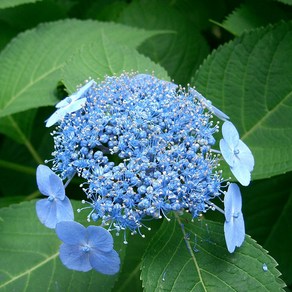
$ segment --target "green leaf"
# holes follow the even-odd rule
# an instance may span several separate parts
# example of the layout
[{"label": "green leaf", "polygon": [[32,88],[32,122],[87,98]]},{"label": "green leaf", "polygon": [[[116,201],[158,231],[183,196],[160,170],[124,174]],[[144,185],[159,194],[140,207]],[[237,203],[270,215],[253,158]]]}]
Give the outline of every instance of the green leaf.
[{"label": "green leaf", "polygon": [[28,3],[34,3],[38,1],[43,1],[41,0],[0,0],[0,9],[11,7],[12,7]]},{"label": "green leaf", "polygon": [[[156,236],[153,239],[144,256],[141,276],[146,291],[259,291],[283,291],[281,288],[285,286],[282,280],[278,278],[280,274],[276,268],[277,264],[274,259],[270,257],[264,249],[248,236],[243,245],[232,254],[228,253],[225,243],[222,224],[209,221],[205,219],[190,221],[190,216],[183,216],[169,222],[165,220]],[[267,265],[268,271],[263,271],[263,264]]]},{"label": "green leaf", "polygon": [[[0,287],[1,291],[23,291],[24,287],[26,291],[39,291],[45,287],[46,291],[96,291],[98,286],[98,291],[110,291],[119,274],[112,276],[108,276],[100,274],[95,271],[85,273],[73,271],[66,268],[59,259],[58,252],[60,241],[57,237],[54,231],[43,226],[37,219],[35,209],[35,201],[11,206],[12,207],[0,209],[0,216],[3,220],[0,226],[1,232],[0,259]],[[123,257],[123,252],[124,246],[121,238],[115,237],[115,248]],[[82,211],[80,215],[76,214],[79,219],[85,217]]]},{"label": "green leaf", "polygon": [[269,250],[270,254],[276,259],[279,264],[279,268],[287,285],[292,285],[292,276],[291,257],[288,255],[291,254],[292,239],[292,235],[289,229],[290,223],[292,220],[292,198],[291,194],[292,190],[291,182],[292,176],[291,172],[284,175],[278,176],[265,180],[254,181],[249,188],[242,188],[243,204],[243,210],[246,226],[246,231],[266,249]]},{"label": "green leaf", "polygon": [[151,220],[146,223],[144,222],[147,226],[147,228],[151,228],[151,230],[147,230],[146,228],[142,228],[141,231],[146,237],[142,237],[138,234],[132,235],[128,231],[127,242],[128,242],[122,270],[121,270],[119,279],[116,283],[114,287],[113,291],[117,292],[124,291],[134,291],[136,292],[143,291],[142,282],[140,278],[142,257],[151,239],[157,232],[163,220]]},{"label": "green leaf", "polygon": [[291,14],[289,11],[285,10],[275,2],[271,2],[264,0],[259,1],[247,1],[247,3],[242,4],[239,8],[235,9],[231,14],[227,16],[226,20],[222,23],[222,27],[233,34],[238,36],[242,34],[244,31],[267,25],[273,23],[280,21],[282,18],[287,20],[291,19]]},{"label": "green leaf", "polygon": [[81,83],[90,76],[95,78],[97,77],[103,79],[105,75],[118,75],[125,71],[125,72],[136,71],[143,73],[147,70],[149,73],[154,72],[156,77],[164,79],[169,79],[165,70],[158,65],[154,63],[148,58],[140,54],[134,49],[114,43],[107,38],[104,33],[101,33],[100,42],[98,43],[95,42],[90,44],[84,45],[63,68],[63,76],[64,83],[70,93],[75,92],[77,84]]},{"label": "green leaf", "polygon": [[164,1],[133,1],[128,7],[124,9],[120,16],[119,21],[125,24],[146,29],[167,29],[173,31],[174,33],[153,37],[145,42],[139,49],[143,54],[150,57],[154,62],[158,63],[165,68],[171,77],[176,83],[185,84],[189,82],[192,74],[209,52],[207,44],[199,30],[190,23],[187,18]]},{"label": "green leaf", "polygon": [[292,233],[286,230],[288,226],[289,227],[291,223],[292,217],[292,193],[290,189],[290,196],[288,200],[285,205],[285,206],[280,215],[277,219],[269,236],[264,245],[276,258],[280,265],[281,269],[285,275],[282,276],[288,285],[292,285],[292,273],[291,258],[286,255],[291,255]]},{"label": "green leaf", "polygon": [[180,12],[191,21],[192,25],[194,25],[201,30],[204,29],[204,30],[212,26],[210,19],[218,19],[223,18],[226,14],[228,10],[228,5],[225,1],[221,1],[205,0],[204,1],[196,0],[191,1],[187,0],[182,0],[178,1],[171,1],[171,5]]},{"label": "green leaf", "polygon": [[277,25],[252,31],[219,48],[210,55],[195,75],[194,83],[199,91],[207,98],[213,101],[214,105],[218,107],[231,117],[231,121],[236,125],[243,140],[251,149],[255,158],[255,168],[252,174],[253,179],[265,178],[292,170],[292,82],[291,78],[292,58],[292,22],[285,23],[281,22]]},{"label": "green leaf", "polygon": [[32,128],[32,125],[36,112],[35,110],[30,110],[22,113],[17,114],[8,116],[1,119],[0,120],[0,132],[8,136],[17,142],[22,144],[29,143],[30,136]]},{"label": "green leaf", "polygon": [[292,5],[292,0],[278,0],[276,1],[281,2],[285,4]]},{"label": "green leaf", "polygon": [[52,23],[43,24],[34,29],[21,34],[12,41],[2,52],[0,56],[0,66],[2,73],[0,76],[0,117],[2,117],[25,110],[42,106],[53,105],[56,101],[54,94],[54,90],[61,77],[61,69],[74,52],[87,43],[100,42],[101,30],[110,39],[116,42],[124,44],[130,47],[136,47],[147,38],[158,33],[154,31],[149,32],[139,29],[127,27],[119,24],[107,23],[101,23],[94,21],[65,20]]},{"label": "green leaf", "polygon": [[55,1],[42,1],[35,3],[29,3],[25,5],[21,5],[16,7],[8,8],[0,11],[0,19],[7,24],[12,28],[16,28],[19,31],[23,31],[27,29],[32,28],[41,23],[52,21],[55,21],[59,19],[63,19],[67,17],[67,12],[64,6],[60,4]]}]

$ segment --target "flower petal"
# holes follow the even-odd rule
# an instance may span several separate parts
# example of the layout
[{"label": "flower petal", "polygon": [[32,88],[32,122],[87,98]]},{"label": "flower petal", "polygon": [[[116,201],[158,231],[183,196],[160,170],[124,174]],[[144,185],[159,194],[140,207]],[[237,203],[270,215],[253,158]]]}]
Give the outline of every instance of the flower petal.
[{"label": "flower petal", "polygon": [[230,169],[233,174],[240,184],[244,186],[248,186],[250,182],[251,178],[251,175],[249,170],[247,166],[243,164],[238,160],[234,165],[233,167],[230,167]]},{"label": "flower petal", "polygon": [[239,140],[239,135],[237,130],[233,124],[229,121],[225,121],[222,126],[222,131],[223,137],[226,142],[232,150],[233,152],[236,147],[237,147]]},{"label": "flower petal", "polygon": [[225,217],[227,222],[231,221],[233,214],[237,213],[241,213],[242,204],[242,200],[240,190],[237,184],[233,183],[231,183],[228,188],[228,190],[225,194],[224,199],[224,209]]},{"label": "flower petal", "polygon": [[234,164],[235,157],[234,153],[228,144],[224,139],[221,139],[219,145],[221,153],[224,159],[228,164],[231,168]]},{"label": "flower petal", "polygon": [[55,228],[55,227],[57,223],[57,219],[56,212],[57,214],[56,207],[56,203],[54,199],[54,201],[50,201],[47,199],[42,199],[36,202],[36,212],[39,219],[41,223],[45,225],[47,227],[52,229]]},{"label": "flower petal", "polygon": [[92,250],[90,253],[89,258],[92,268],[101,273],[109,275],[112,275],[118,272],[120,268],[120,259],[118,253],[114,250],[111,251],[106,253],[103,253],[98,250]]},{"label": "flower petal", "polygon": [[62,262],[66,267],[70,269],[79,271],[86,272],[92,269],[91,265],[89,261],[89,253],[82,251],[78,245],[71,245],[64,243],[60,246],[60,252],[59,256]]},{"label": "flower petal", "polygon": [[226,220],[224,224],[224,230],[225,238],[228,250],[231,254],[235,249],[235,247],[239,247],[243,243],[245,236],[245,229],[243,216],[241,211],[242,205],[242,200],[240,190],[237,184],[231,183],[228,188],[228,190],[225,194],[224,201],[224,208],[225,216]]},{"label": "flower petal", "polygon": [[71,245],[82,245],[87,243],[86,236],[86,232],[87,234],[86,228],[82,225],[81,224],[74,221],[61,221],[63,222],[59,222],[56,226],[56,233],[60,240],[61,240],[65,243]]},{"label": "flower petal", "polygon": [[84,106],[86,102],[86,98],[81,98],[83,99],[80,99],[71,103],[63,109],[67,110],[66,111],[66,113],[71,113],[76,111],[80,109]]},{"label": "flower petal", "polygon": [[57,200],[56,203],[56,212],[57,220],[58,222],[65,221],[73,221],[74,219],[74,214],[72,206],[70,201],[68,197],[66,195],[65,198],[62,200]]},{"label": "flower petal", "polygon": [[96,84],[94,80],[90,80],[90,81],[80,88],[77,92],[73,93],[70,97],[73,101],[76,101],[77,100],[85,94],[93,84]]},{"label": "flower petal", "polygon": [[229,222],[226,221],[224,224],[224,232],[227,248],[230,253],[234,252],[235,248],[236,247],[240,247],[242,244],[245,238],[245,229],[243,217],[242,213],[240,213],[238,217],[233,219]]},{"label": "flower petal", "polygon": [[37,180],[37,184],[40,191],[43,195],[48,196],[52,196],[62,200],[65,196],[65,191],[63,183],[59,176],[58,176],[48,167],[44,165],[39,165],[37,168],[36,176]]},{"label": "flower petal", "polygon": [[239,150],[239,154],[237,155],[241,163],[247,166],[247,167],[250,172],[253,170],[254,166],[254,158],[251,151],[245,143],[240,140],[239,141],[237,148]]},{"label": "flower petal", "polygon": [[56,123],[64,118],[67,112],[63,106],[62,108],[60,108],[53,113],[45,122],[46,122],[46,127],[50,127]]},{"label": "flower petal", "polygon": [[109,231],[108,231],[102,227],[98,226],[90,226],[88,227],[87,228],[88,244],[92,247],[96,248],[102,252],[108,252],[112,250],[113,248],[113,240],[112,236]]}]

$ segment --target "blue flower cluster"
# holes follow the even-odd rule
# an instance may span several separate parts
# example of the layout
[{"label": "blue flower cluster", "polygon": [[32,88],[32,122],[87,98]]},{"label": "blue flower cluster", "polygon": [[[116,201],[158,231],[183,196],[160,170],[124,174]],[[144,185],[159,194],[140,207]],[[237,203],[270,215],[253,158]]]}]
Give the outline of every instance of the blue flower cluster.
[{"label": "blue flower cluster", "polygon": [[102,220],[103,225],[110,225],[109,229],[123,230],[127,228],[135,232],[140,229],[142,219],[147,216],[160,218],[170,211],[188,210],[195,217],[209,208],[206,202],[220,194],[221,180],[221,172],[216,171],[219,159],[209,151],[215,142],[213,135],[219,128],[210,121],[211,112],[206,112],[203,104],[199,102],[195,94],[185,93],[183,89],[171,83],[159,80],[149,75],[123,75],[119,77],[110,77],[87,92],[87,102],[82,110],[65,117],[54,134],[55,148],[53,169],[64,178],[70,176],[73,171],[86,180],[83,189],[87,196],[86,203],[91,207],[87,220]]},{"label": "blue flower cluster", "polygon": [[[167,218],[169,212],[190,212],[194,218],[210,209],[215,209],[211,200],[224,193],[222,189],[226,184],[219,167],[222,154],[234,175],[243,185],[248,185],[254,162],[251,152],[241,140],[233,124],[228,121],[229,117],[213,105],[195,90],[191,88],[185,89],[170,82],[160,80],[150,75],[145,74],[125,73],[118,77],[108,77],[98,84],[91,80],[76,93],[57,104],[57,110],[47,121],[47,126],[58,124],[53,133],[55,148],[53,154],[53,170],[64,180],[70,180],[76,174],[85,181],[80,185],[87,197],[81,202],[85,205],[77,211],[86,213],[87,221],[99,221],[101,226],[118,233],[128,229],[143,236],[141,229],[144,218]],[[241,195],[238,187],[231,183],[226,194],[225,233],[228,250],[232,253],[236,247],[242,244],[245,234],[243,217],[241,211]],[[70,221],[68,217],[61,219],[48,215],[47,206],[43,205],[36,208],[42,223],[53,229],[64,221]],[[213,114],[225,121],[222,128],[223,138],[220,142],[220,151],[215,149],[215,135],[219,130],[219,123],[212,123]],[[61,236],[66,228],[57,227],[57,233],[61,240],[66,239],[66,243],[71,242],[70,235]],[[85,270],[97,266],[95,257],[80,269]],[[64,263],[71,262],[69,254],[61,251],[60,256]],[[65,197],[61,194],[54,208],[59,208]],[[109,262],[113,261],[117,264],[116,257],[111,248]],[[53,197],[39,185],[40,190],[45,196]],[[38,181],[43,181],[43,173],[38,172]],[[87,232],[95,232],[93,227]],[[78,269],[74,266],[66,265],[70,268]],[[50,189],[49,182],[45,186]],[[51,220],[41,219],[43,216]]]}]

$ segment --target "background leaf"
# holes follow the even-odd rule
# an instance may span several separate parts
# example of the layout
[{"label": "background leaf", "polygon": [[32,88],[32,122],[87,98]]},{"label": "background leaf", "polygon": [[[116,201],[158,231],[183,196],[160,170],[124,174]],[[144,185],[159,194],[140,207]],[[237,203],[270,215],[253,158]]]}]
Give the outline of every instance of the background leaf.
[{"label": "background leaf", "polygon": [[32,108],[54,104],[56,101],[53,90],[56,86],[61,77],[61,69],[70,56],[79,48],[86,43],[94,40],[98,43],[101,29],[108,38],[131,47],[135,47],[148,37],[156,34],[158,32],[148,32],[116,24],[91,21],[65,20],[41,25],[36,29],[23,33],[13,40],[2,52],[0,56],[0,64],[1,68],[5,73],[0,76],[0,117],[5,116]]},{"label": "background leaf", "polygon": [[286,229],[289,228],[292,218],[292,214],[291,210],[292,206],[292,198],[291,194],[292,190],[291,184],[292,174],[291,172],[284,175],[278,176],[268,179],[253,182],[249,188],[242,188],[243,202],[243,211],[245,218],[246,228],[246,232],[259,242],[265,249],[269,250],[270,254],[276,259],[279,264],[279,269],[282,273],[286,284],[291,286],[292,282],[291,252],[292,238],[291,233]]},{"label": "background leaf", "polygon": [[[38,220],[35,210],[35,201],[10,206],[12,207],[0,209],[0,217],[4,220],[0,224],[1,233],[0,244],[0,287],[1,291],[41,291],[45,286],[46,291],[96,291],[97,287],[99,291],[110,291],[119,274],[113,276],[108,276],[100,274],[96,271],[92,271],[85,273],[69,270],[61,262],[58,256],[58,252],[60,241],[54,231],[43,226]],[[122,242],[122,237],[115,237],[115,248],[122,257],[125,246]],[[86,217],[82,212],[76,216],[83,225],[86,221]],[[80,206],[80,202],[75,202],[74,207]]]},{"label": "background leaf", "polygon": [[247,1],[233,11],[226,19],[221,26],[233,34],[238,36],[242,34],[244,31],[267,25],[273,23],[275,23],[282,19],[286,19],[287,20],[291,19],[291,10],[278,3],[264,0],[258,1]]},{"label": "background leaf", "polygon": [[33,3],[39,1],[43,1],[41,0],[0,0],[0,9],[7,8],[7,7],[11,7],[24,4],[29,3]]},{"label": "background leaf", "polygon": [[123,72],[137,71],[144,74],[146,70],[150,73],[155,72],[155,76],[166,80],[169,79],[166,71],[161,67],[153,62],[148,58],[140,54],[134,49],[114,43],[107,38],[103,32],[101,32],[100,41],[99,43],[93,43],[85,45],[67,62],[63,69],[63,80],[70,93],[76,92],[76,85],[81,83],[90,76],[103,80],[105,75],[111,76],[120,74]]},{"label": "background leaf", "polygon": [[236,125],[243,140],[251,149],[255,157],[255,168],[252,174],[253,179],[265,178],[292,170],[292,121],[291,117],[292,101],[292,81],[290,77],[292,62],[292,22],[287,22],[250,32],[221,47],[210,55],[196,74],[193,82],[201,93],[214,102],[214,105],[218,107],[231,117],[232,122]]},{"label": "background leaf", "polygon": [[41,22],[46,22],[53,21],[67,17],[67,11],[65,7],[56,1],[39,1],[35,3],[29,3],[15,7],[0,10],[0,20],[9,25],[11,28],[16,29],[20,32],[36,26]]},{"label": "background leaf", "polygon": [[36,110],[30,110],[24,112],[20,114],[11,115],[0,119],[0,132],[8,136],[13,139],[17,142],[23,144],[29,142],[32,128],[32,124],[36,113]]},{"label": "background leaf", "polygon": [[[180,223],[173,219],[169,222],[164,221],[159,231],[152,241],[144,256],[141,276],[146,291],[247,291],[251,290],[260,291],[280,291],[284,284],[279,278],[279,273],[276,268],[276,262],[269,256],[265,250],[258,245],[248,236],[241,248],[237,249],[235,253],[229,255],[225,243],[223,229],[223,225],[204,219],[200,220],[190,221],[190,216],[179,217]],[[266,273],[263,269],[264,262],[269,269]],[[184,227],[184,234],[182,233],[181,226],[182,222]]]},{"label": "background leaf", "polygon": [[149,57],[155,62],[157,62],[167,70],[170,76],[177,84],[185,84],[189,82],[192,74],[207,55],[209,51],[207,44],[197,28],[190,24],[187,18],[164,1],[133,1],[127,8],[123,10],[118,20],[124,24],[147,29],[166,29],[171,30],[175,33],[153,37],[145,42],[139,49],[139,51]]},{"label": "background leaf", "polygon": [[281,2],[285,4],[292,5],[292,0],[278,0],[276,1]]}]

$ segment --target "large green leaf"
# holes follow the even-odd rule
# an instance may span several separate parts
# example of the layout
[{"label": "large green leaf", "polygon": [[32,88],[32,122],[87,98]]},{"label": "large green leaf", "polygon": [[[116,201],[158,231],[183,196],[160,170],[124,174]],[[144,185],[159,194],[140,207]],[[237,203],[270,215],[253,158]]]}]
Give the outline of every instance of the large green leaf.
[{"label": "large green leaf", "polygon": [[292,22],[285,23],[281,22],[277,25],[252,31],[219,48],[210,55],[195,75],[194,82],[198,90],[213,102],[217,106],[230,116],[232,121],[237,127],[242,138],[252,150],[255,157],[255,167],[252,177],[256,179],[268,177],[286,172],[292,169],[292,79],[290,78],[292,71]]},{"label": "large green leaf", "polygon": [[[0,224],[1,233],[0,242],[0,287],[1,291],[41,291],[45,289],[49,291],[110,291],[119,274],[113,276],[106,276],[93,271],[85,273],[73,271],[66,268],[62,264],[58,256],[58,249],[61,242],[57,237],[54,231],[43,226],[37,219],[35,209],[35,201],[10,206],[12,207],[0,209],[0,216],[3,220]],[[122,237],[115,237],[115,249],[123,256],[125,246],[122,242]],[[81,212],[78,216],[79,219],[86,216]]]},{"label": "large green leaf", "polygon": [[67,16],[66,6],[61,4],[56,1],[39,1],[35,3],[27,3],[27,4],[0,10],[0,20],[8,24],[12,28],[16,28],[19,32],[24,31],[30,28],[33,28],[40,23],[48,22],[66,18]]},{"label": "large green leaf", "polygon": [[6,8],[8,7],[12,7],[28,3],[33,3],[39,1],[43,1],[41,0],[0,0],[0,9]]},{"label": "large green leaf", "polygon": [[292,233],[290,228],[291,224],[292,216],[292,193],[290,189],[290,196],[288,200],[285,205],[283,210],[277,219],[271,231],[270,235],[265,242],[264,247],[268,249],[277,259],[280,265],[281,269],[286,274],[282,276],[288,285],[292,285],[292,276],[291,255]]},{"label": "large green leaf", "polygon": [[0,76],[0,117],[5,116],[32,108],[54,104],[57,100],[54,96],[54,90],[61,77],[61,69],[70,56],[83,45],[89,42],[100,42],[101,30],[107,37],[116,42],[125,44],[131,47],[136,47],[147,38],[156,34],[158,32],[149,32],[112,23],[101,23],[94,21],[65,20],[41,25],[34,29],[21,34],[12,41],[2,52],[0,56],[0,66],[2,73]]},{"label": "large green leaf", "polygon": [[[225,244],[222,224],[203,219],[192,222],[189,220],[189,216],[168,222],[165,220],[159,231],[152,241],[144,256],[141,276],[146,291],[259,291],[281,291],[284,286],[283,281],[278,278],[280,274],[276,268],[277,264],[274,259],[270,257],[264,249],[247,235],[243,245],[232,254],[229,254]],[[264,272],[263,265],[267,266],[268,270]]]},{"label": "large green leaf", "polygon": [[283,278],[288,285],[292,285],[292,274],[291,257],[292,235],[289,221],[292,222],[292,198],[291,194],[292,188],[291,184],[292,174],[291,172],[284,175],[278,176],[268,179],[253,182],[249,188],[242,188],[243,204],[243,210],[245,218],[246,227],[246,231],[274,256],[279,264],[279,269],[283,275]]},{"label": "large green leaf", "polygon": [[192,25],[184,15],[180,13],[164,1],[155,1],[134,1],[121,13],[119,21],[125,24],[148,29],[167,29],[173,31],[174,33],[153,37],[146,41],[138,50],[148,56],[154,61],[163,66],[176,83],[185,84],[189,82],[192,74],[209,52],[208,45],[198,29]]},{"label": "large green leaf", "polygon": [[119,45],[109,40],[102,32],[99,43],[94,42],[83,46],[71,59],[63,68],[63,79],[65,85],[71,93],[76,91],[76,85],[82,82],[89,77],[98,78],[103,79],[105,75],[118,75],[125,71],[125,72],[138,71],[144,74],[146,69],[149,73],[154,72],[156,77],[164,79],[169,79],[165,70],[157,64],[153,63],[150,59],[140,54],[134,49],[121,45]]},{"label": "large green leaf", "polygon": [[[241,35],[244,31],[267,25],[271,23],[275,23],[282,19],[290,20],[292,14],[277,3],[264,0],[260,1],[248,1],[236,9],[229,15],[227,16],[226,20],[222,23],[222,27],[230,32],[235,35]],[[262,8],[265,7],[265,9]]]}]

